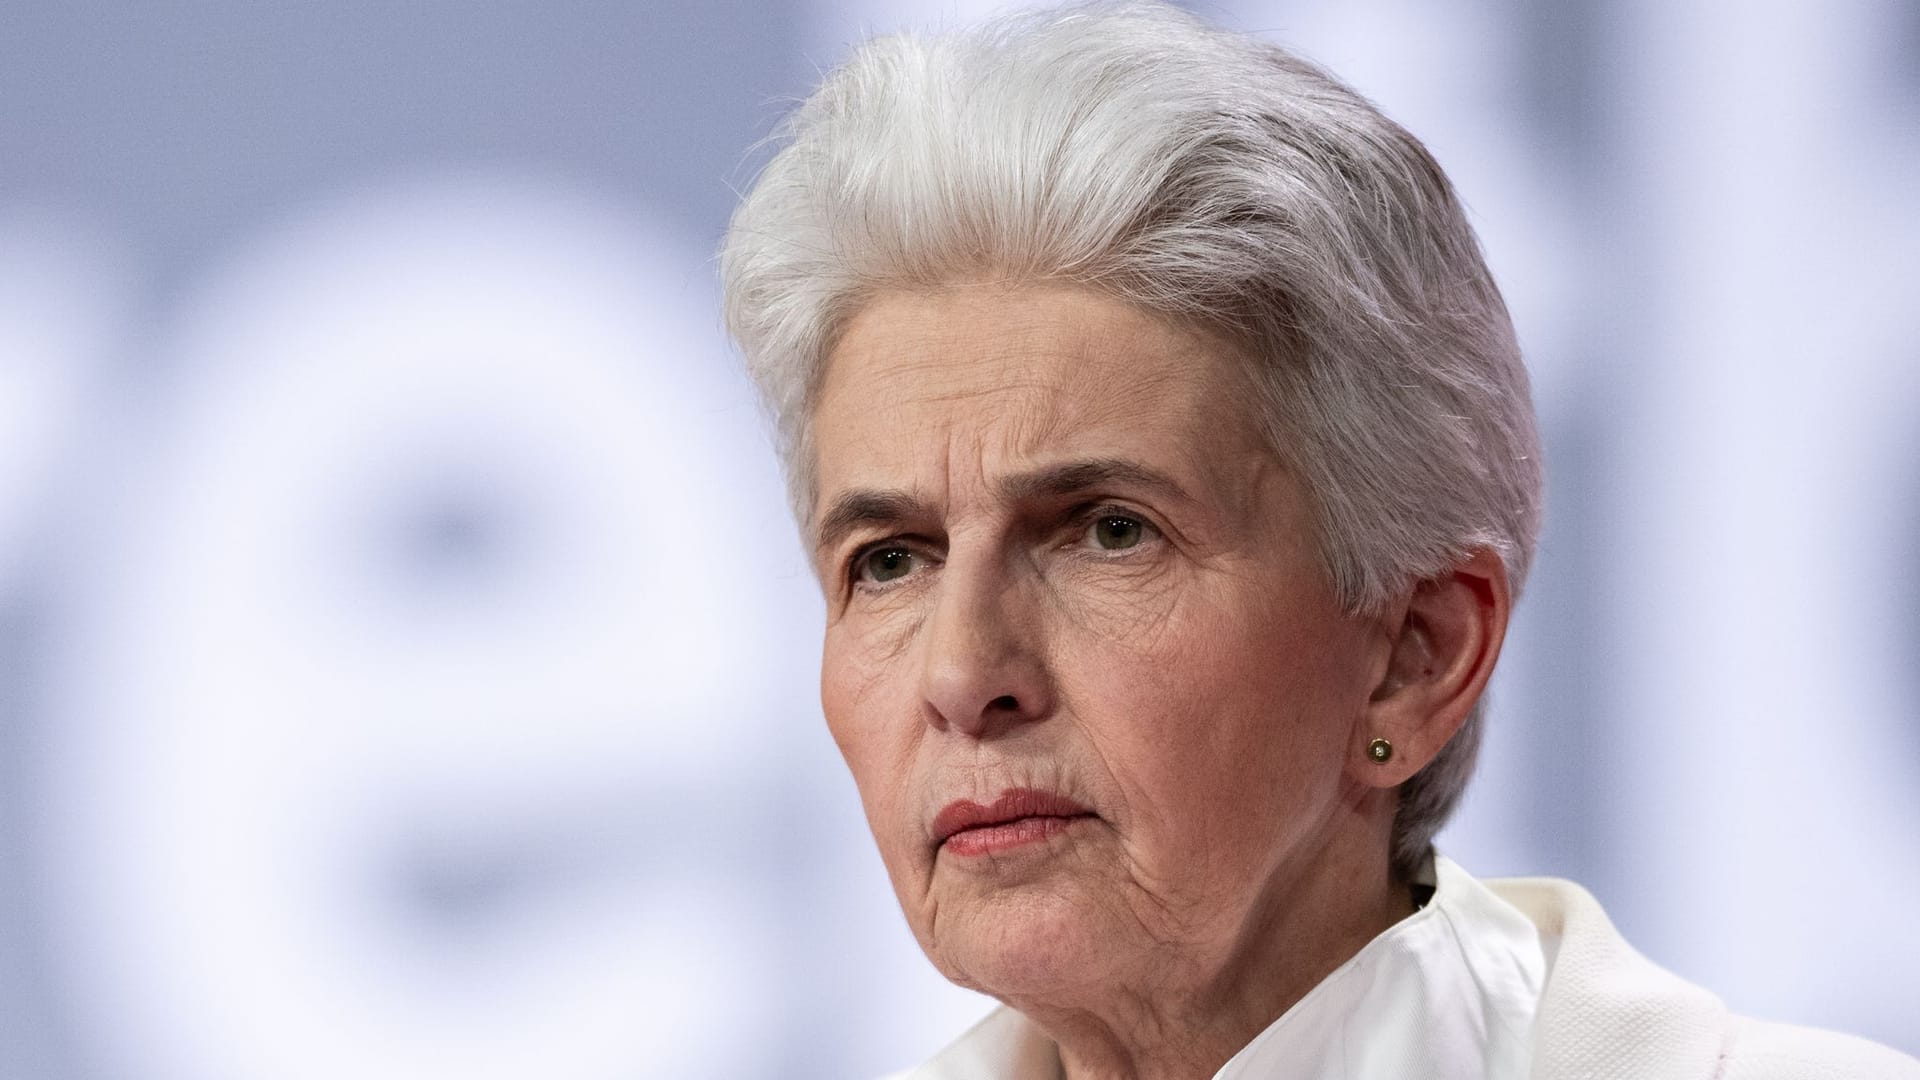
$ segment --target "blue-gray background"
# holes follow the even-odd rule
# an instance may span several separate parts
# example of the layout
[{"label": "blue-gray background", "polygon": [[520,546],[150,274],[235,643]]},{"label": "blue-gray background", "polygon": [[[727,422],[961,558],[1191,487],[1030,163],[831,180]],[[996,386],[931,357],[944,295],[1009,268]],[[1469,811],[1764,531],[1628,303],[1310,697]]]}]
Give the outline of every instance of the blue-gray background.
[{"label": "blue-gray background", "polygon": [[[0,11],[0,1075],[60,1079],[834,1077],[870,1075],[924,1056],[986,1007],[930,973],[902,926],[817,711],[817,609],[750,399],[718,330],[710,254],[771,121],[863,32],[977,15],[979,4],[773,2],[10,4]],[[1590,886],[1643,951],[1760,1016],[1845,1028],[1920,1053],[1920,722],[1920,425],[1920,7],[1897,0],[1571,0],[1245,0],[1200,10],[1323,59],[1429,142],[1469,202],[1527,347],[1547,437],[1552,501],[1542,556],[1502,664],[1483,769],[1443,847],[1478,874],[1565,874]]]}]

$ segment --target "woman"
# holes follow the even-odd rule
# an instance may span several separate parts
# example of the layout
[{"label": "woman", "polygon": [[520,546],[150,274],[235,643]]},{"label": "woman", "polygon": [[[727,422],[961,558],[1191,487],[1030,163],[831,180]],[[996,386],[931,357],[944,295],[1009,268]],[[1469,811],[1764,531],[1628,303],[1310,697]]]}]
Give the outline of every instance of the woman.
[{"label": "woman", "polygon": [[1749,1022],[1631,953],[1587,894],[1563,881],[1480,882],[1431,850],[1431,839],[1458,800],[1478,744],[1479,704],[1534,548],[1542,488],[1535,421],[1509,320],[1447,181],[1418,142],[1329,75],[1275,48],[1210,28],[1171,8],[1128,5],[1023,16],[943,39],[874,41],[828,79],[790,120],[787,140],[736,214],[723,256],[729,323],[774,414],[798,515],[827,599],[822,700],[910,926],[943,974],[1006,1005],[911,1077],[1653,1077],[1920,1076],[1916,1063],[1860,1040]]}]

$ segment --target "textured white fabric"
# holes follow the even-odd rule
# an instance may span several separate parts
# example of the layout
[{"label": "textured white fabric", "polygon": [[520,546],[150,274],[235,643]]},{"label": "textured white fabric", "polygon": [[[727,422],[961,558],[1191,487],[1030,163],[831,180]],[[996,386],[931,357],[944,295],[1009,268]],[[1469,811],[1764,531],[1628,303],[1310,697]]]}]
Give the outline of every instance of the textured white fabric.
[{"label": "textured white fabric", "polygon": [[1534,1076],[1540,1080],[1920,1080],[1920,1061],[1854,1037],[1733,1016],[1715,996],[1676,977],[1643,958],[1619,935],[1593,897],[1574,883],[1552,879],[1516,879],[1488,883],[1491,890],[1523,912],[1544,934],[1557,934],[1562,942],[1542,996],[1537,1020]]},{"label": "textured white fabric", "polygon": [[[1449,860],[1435,859],[1436,894],[1425,908],[1385,931],[1267,1028],[1218,1072],[1214,1080],[1391,1080],[1403,1077],[1532,1080],[1920,1080],[1920,1063],[1878,1045],[1846,1036],[1735,1017],[1713,996],[1643,959],[1619,936],[1593,897],[1573,883],[1544,878],[1478,883]],[[923,1066],[888,1080],[1060,1080],[1058,1051],[1042,1031],[1016,1012],[1002,1007]]]}]

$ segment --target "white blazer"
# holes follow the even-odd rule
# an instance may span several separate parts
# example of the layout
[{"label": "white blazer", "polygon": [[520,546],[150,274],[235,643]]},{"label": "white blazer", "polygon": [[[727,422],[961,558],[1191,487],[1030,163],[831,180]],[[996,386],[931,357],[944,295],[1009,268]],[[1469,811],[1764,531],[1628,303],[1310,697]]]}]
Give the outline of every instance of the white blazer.
[{"label": "white blazer", "polygon": [[[1920,1080],[1920,1062],[1855,1037],[1734,1017],[1717,998],[1654,965],[1627,945],[1590,894],[1570,882],[1544,878],[1478,882],[1447,858],[1434,858],[1434,896],[1424,908],[1382,933],[1280,1017],[1216,1073],[1215,1080],[1397,1080],[1402,1077],[1426,1080]],[[1057,1080],[1062,1074],[1057,1048],[1037,1026],[1015,1011],[1002,1007],[927,1063],[887,1080]]]}]

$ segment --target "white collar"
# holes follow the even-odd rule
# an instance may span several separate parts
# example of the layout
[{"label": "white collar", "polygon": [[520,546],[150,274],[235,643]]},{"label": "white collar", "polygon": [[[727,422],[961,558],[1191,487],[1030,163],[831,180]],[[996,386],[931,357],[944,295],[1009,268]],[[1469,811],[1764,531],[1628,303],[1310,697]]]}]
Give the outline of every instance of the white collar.
[{"label": "white collar", "polygon": [[[1281,1076],[1303,1080],[1355,1080],[1385,1076],[1419,1076],[1447,1080],[1519,1080],[1528,1074],[1532,1027],[1554,944],[1523,914],[1443,856],[1433,862],[1435,894],[1425,907],[1381,933],[1257,1036],[1218,1071],[1214,1080],[1245,1080]],[[1062,1071],[1056,1047],[1036,1025],[1011,1009],[1001,1007],[922,1067],[904,1074],[910,1080],[1057,1080]]]}]

